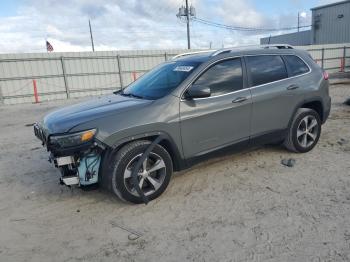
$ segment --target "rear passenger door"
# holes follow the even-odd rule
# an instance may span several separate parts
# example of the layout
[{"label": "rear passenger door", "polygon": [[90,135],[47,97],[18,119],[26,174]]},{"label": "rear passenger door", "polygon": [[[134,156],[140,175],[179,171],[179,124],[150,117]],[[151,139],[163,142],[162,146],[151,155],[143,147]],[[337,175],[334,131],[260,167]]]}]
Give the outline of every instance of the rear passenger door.
[{"label": "rear passenger door", "polygon": [[289,77],[284,58],[279,55],[258,55],[256,56],[246,56],[245,58],[247,66],[248,77],[252,95],[252,111],[251,134],[252,138],[274,132],[284,131],[288,126],[289,121],[293,114],[295,108],[302,99],[298,81],[293,77]]}]

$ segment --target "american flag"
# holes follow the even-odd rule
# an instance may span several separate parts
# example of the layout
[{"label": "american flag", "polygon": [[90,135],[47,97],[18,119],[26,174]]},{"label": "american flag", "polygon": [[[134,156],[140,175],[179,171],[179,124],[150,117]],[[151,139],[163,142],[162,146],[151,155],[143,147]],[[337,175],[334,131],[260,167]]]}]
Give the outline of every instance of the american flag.
[{"label": "american flag", "polygon": [[46,42],[46,47],[48,52],[52,52],[54,50],[52,45],[47,41]]}]

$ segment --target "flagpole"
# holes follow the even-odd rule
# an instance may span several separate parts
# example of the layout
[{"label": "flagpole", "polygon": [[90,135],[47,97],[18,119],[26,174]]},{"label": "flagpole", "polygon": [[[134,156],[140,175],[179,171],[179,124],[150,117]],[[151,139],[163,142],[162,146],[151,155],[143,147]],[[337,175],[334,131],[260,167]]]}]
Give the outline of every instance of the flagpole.
[{"label": "flagpole", "polygon": [[90,35],[92,48],[93,53],[95,51],[94,47],[94,43],[93,38],[91,25],[90,20],[89,18],[89,23]]}]

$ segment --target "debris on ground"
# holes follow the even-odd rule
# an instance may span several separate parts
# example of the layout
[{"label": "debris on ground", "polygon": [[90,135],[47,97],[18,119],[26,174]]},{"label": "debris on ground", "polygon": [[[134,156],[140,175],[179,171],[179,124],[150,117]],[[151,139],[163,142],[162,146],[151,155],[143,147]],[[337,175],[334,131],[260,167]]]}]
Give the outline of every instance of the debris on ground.
[{"label": "debris on ground", "polygon": [[350,107],[350,98],[349,98],[345,100],[344,103],[345,105],[349,105]]},{"label": "debris on ground", "polygon": [[138,235],[131,233],[133,234],[129,234],[128,237],[128,239],[133,241],[138,239],[139,237],[140,239],[140,235]]},{"label": "debris on ground", "polygon": [[280,194],[280,192],[275,190],[268,186],[265,187],[265,188],[272,192]]},{"label": "debris on ground", "polygon": [[281,164],[288,167],[293,167],[295,165],[296,161],[295,159],[291,158],[289,159],[282,159]]},{"label": "debris on ground", "polygon": [[338,143],[338,144],[342,146],[343,145],[345,145],[349,143],[349,141],[343,138],[342,138],[336,142]]}]

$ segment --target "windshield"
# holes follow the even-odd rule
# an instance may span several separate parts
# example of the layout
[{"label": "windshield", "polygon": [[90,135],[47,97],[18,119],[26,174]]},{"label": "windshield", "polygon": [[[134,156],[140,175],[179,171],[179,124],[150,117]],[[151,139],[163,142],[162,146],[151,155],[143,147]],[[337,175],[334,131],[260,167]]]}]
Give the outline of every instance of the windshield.
[{"label": "windshield", "polygon": [[170,93],[180,84],[199,66],[200,62],[192,62],[179,61],[175,62],[170,62],[162,64],[156,67],[144,75],[139,79],[131,84],[123,90],[120,94],[122,95],[148,99],[157,99],[162,97]]}]

